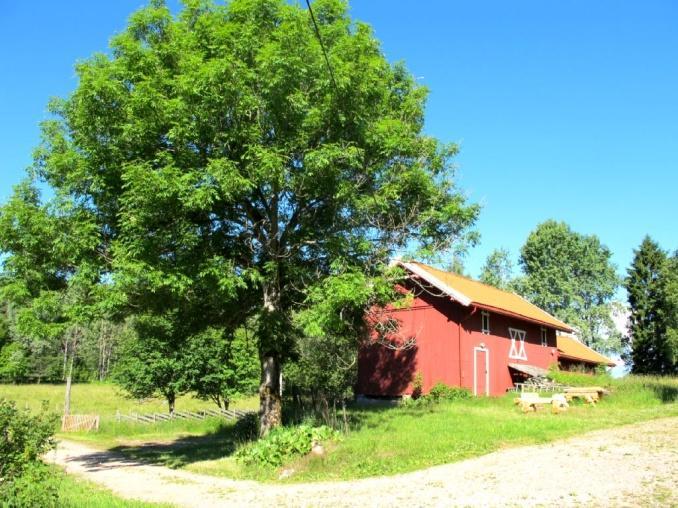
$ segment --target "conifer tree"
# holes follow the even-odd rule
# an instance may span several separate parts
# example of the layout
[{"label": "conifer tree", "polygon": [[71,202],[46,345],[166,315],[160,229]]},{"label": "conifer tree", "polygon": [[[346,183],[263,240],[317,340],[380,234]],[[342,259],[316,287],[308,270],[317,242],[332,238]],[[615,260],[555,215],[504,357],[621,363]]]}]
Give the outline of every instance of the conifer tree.
[{"label": "conifer tree", "polygon": [[630,345],[630,359],[632,363],[632,372],[639,374],[670,374],[676,372],[676,349],[675,345],[676,329],[676,278],[675,273],[677,265],[674,258],[668,259],[666,253],[647,235],[638,249],[634,251],[634,257],[625,282],[630,309],[629,326],[629,336],[626,343]]}]

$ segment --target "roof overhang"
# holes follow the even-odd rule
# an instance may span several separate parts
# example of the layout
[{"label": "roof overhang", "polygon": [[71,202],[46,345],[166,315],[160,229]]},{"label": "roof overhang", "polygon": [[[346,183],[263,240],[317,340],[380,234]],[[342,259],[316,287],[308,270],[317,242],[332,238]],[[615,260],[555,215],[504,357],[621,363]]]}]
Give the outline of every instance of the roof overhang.
[{"label": "roof overhang", "polygon": [[508,363],[509,367],[515,370],[533,377],[542,376],[546,376],[549,372],[545,369],[537,366],[526,364]]},{"label": "roof overhang", "polygon": [[473,304],[481,309],[491,311],[498,314],[502,314],[507,316],[516,318],[538,324],[545,327],[557,330],[566,332],[571,333],[573,330],[566,325],[561,326],[536,319],[529,317],[503,309],[491,306],[479,304]]},{"label": "roof overhang", "polygon": [[558,348],[558,357],[573,361],[579,362],[580,363],[584,363],[592,365],[605,365],[611,367],[615,367],[617,364],[611,361],[607,362],[591,360],[565,354]]},{"label": "roof overhang", "polygon": [[460,292],[452,288],[424,270],[415,264],[399,261],[397,264],[401,266],[411,273],[415,275],[449,296],[463,305],[467,307],[471,305],[472,300]]}]

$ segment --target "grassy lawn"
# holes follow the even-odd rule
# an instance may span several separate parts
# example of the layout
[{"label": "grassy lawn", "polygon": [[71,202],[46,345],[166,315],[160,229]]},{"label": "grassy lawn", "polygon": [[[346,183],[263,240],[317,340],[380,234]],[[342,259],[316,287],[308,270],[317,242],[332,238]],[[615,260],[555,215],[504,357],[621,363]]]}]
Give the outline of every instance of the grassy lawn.
[{"label": "grassy lawn", "polygon": [[[126,414],[132,412],[139,413],[168,412],[164,399],[157,398],[138,400],[126,397],[123,391],[111,384],[94,383],[92,384],[75,384],[72,390],[71,413],[76,414],[99,414],[101,418],[99,433],[57,433],[57,437],[82,441],[99,448],[113,448],[123,443],[162,442],[177,440],[198,435],[218,435],[221,428],[229,426],[229,422],[219,418],[212,418],[204,420],[175,420],[170,422],[155,424],[145,424],[126,421],[116,422],[116,411]],[[63,409],[64,385],[47,384],[14,385],[0,384],[0,397],[14,400],[19,408],[29,408],[36,411],[40,410],[43,401],[47,401],[51,410],[60,415]],[[177,399],[176,409],[180,411],[194,411],[206,408],[216,408],[213,402],[198,399],[190,395],[185,395]],[[234,409],[254,410],[258,408],[258,397],[249,397],[234,401],[230,406]]]},{"label": "grassy lawn", "polygon": [[[410,471],[481,455],[506,447],[548,442],[588,431],[662,417],[678,416],[678,379],[630,377],[612,382],[612,395],[605,397],[595,408],[580,404],[572,406],[568,412],[556,415],[545,409],[535,413],[524,414],[513,405],[513,394],[500,398],[482,398],[443,403],[422,407],[393,407],[352,408],[351,412],[352,430],[339,442],[331,446],[326,457],[302,457],[283,466],[296,471],[287,481],[312,481],[350,479]],[[221,421],[200,422],[202,426],[171,440],[172,429],[159,424],[154,435],[149,427],[145,435],[132,429],[79,436],[138,459],[217,476],[275,481],[281,469],[245,467],[231,456],[240,443],[234,435],[232,424]],[[595,384],[610,384],[609,378],[599,378]]]},{"label": "grassy lawn", "polygon": [[[593,430],[663,417],[678,416],[678,378],[627,377],[621,380],[588,377],[589,385],[607,385],[613,392],[594,407],[578,404],[565,413],[554,415],[547,408],[535,413],[523,414],[513,403],[514,394],[499,398],[477,398],[418,407],[387,407],[352,408],[350,414],[352,429],[342,440],[328,447],[328,453],[323,457],[308,456],[288,462],[283,468],[296,471],[287,481],[313,481],[348,479],[405,472],[485,454],[502,448],[546,442]],[[233,423],[218,419],[208,419],[203,421],[178,421],[149,425],[109,422],[103,422],[100,432],[68,434],[63,437],[85,441],[97,447],[113,449],[133,458],[210,475],[276,481],[281,469],[245,466],[234,460],[233,453],[240,444]],[[570,379],[570,384],[580,384],[576,380]]]},{"label": "grassy lawn", "polygon": [[111,492],[88,481],[64,474],[59,468],[54,467],[54,474],[59,476],[59,505],[67,507],[108,508],[151,508],[170,507],[173,505],[148,503],[137,501],[125,500],[116,496]]},{"label": "grassy lawn", "polygon": [[[132,412],[141,413],[168,412],[167,403],[161,398],[155,398],[139,400],[127,397],[121,389],[114,385],[101,383],[74,384],[72,388],[71,403],[71,414],[100,414],[104,419],[114,417],[117,410],[124,414]],[[39,410],[43,401],[48,401],[50,410],[59,414],[63,412],[65,388],[63,384],[38,384],[22,385],[0,384],[0,396],[15,401],[19,408],[29,407],[33,410]],[[180,411],[193,411],[205,408],[216,408],[213,402],[198,399],[189,394],[178,398],[176,402],[176,409]],[[250,398],[234,401],[231,408],[246,409],[256,409],[258,401],[254,396]]]}]

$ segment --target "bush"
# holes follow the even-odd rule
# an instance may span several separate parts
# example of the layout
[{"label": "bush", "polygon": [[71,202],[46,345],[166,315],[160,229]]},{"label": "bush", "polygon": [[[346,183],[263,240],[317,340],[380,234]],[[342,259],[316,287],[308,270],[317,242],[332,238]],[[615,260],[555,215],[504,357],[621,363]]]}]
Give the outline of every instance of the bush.
[{"label": "bush", "polygon": [[431,389],[428,394],[415,398],[407,399],[402,403],[410,407],[420,407],[444,401],[453,401],[467,399],[471,398],[471,393],[467,388],[449,386],[441,382],[437,382]]},{"label": "bush", "polygon": [[282,465],[285,461],[294,457],[309,454],[314,443],[339,439],[339,433],[328,426],[312,427],[307,424],[293,427],[282,427],[274,429],[265,437],[254,443],[243,446],[235,454],[236,459],[245,464],[250,465],[277,467]]},{"label": "bush", "polygon": [[426,397],[435,402],[442,401],[452,401],[456,400],[467,399],[471,397],[471,394],[469,390],[465,388],[449,386],[441,382],[437,382],[431,389],[429,393]]},{"label": "bush", "polygon": [[47,469],[40,460],[41,455],[54,447],[53,432],[57,417],[47,414],[45,405],[42,414],[35,416],[31,415],[27,410],[21,411],[17,409],[15,403],[4,399],[0,399],[0,497],[3,507],[36,506],[56,506],[57,486],[48,480],[49,474]]}]

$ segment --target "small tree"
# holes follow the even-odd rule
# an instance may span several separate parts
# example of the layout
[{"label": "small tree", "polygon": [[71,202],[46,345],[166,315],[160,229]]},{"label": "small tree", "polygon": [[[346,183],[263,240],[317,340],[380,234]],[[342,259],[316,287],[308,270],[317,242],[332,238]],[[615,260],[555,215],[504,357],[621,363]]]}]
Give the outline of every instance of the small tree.
[{"label": "small tree", "polygon": [[671,258],[647,235],[638,249],[634,251],[634,257],[625,282],[630,310],[629,323],[629,336],[626,343],[630,345],[630,358],[633,372],[643,374],[675,374],[677,367],[678,346],[676,342],[678,306],[678,266],[675,255]]},{"label": "small tree", "polygon": [[502,248],[493,250],[488,256],[480,274],[480,281],[486,284],[505,290],[511,287],[513,264],[510,258],[510,252],[506,249]]},{"label": "small tree", "polygon": [[50,481],[50,472],[41,460],[41,456],[56,445],[53,436],[56,419],[47,413],[44,405],[42,414],[35,416],[31,415],[28,410],[18,410],[14,402],[0,398],[0,496],[3,506],[57,506],[57,492],[56,485]]}]

